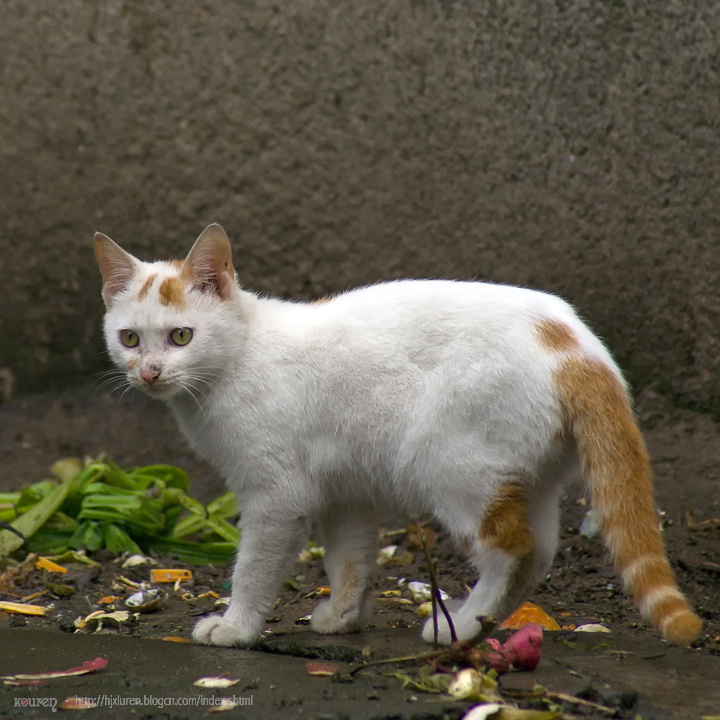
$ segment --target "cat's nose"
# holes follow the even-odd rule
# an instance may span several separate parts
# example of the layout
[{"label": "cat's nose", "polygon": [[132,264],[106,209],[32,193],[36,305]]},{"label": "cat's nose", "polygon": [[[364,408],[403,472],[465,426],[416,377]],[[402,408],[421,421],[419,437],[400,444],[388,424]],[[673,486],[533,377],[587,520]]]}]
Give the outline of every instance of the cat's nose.
[{"label": "cat's nose", "polygon": [[154,383],[159,377],[161,373],[161,369],[159,365],[154,365],[141,367],[140,374],[141,378],[146,382],[150,384]]}]

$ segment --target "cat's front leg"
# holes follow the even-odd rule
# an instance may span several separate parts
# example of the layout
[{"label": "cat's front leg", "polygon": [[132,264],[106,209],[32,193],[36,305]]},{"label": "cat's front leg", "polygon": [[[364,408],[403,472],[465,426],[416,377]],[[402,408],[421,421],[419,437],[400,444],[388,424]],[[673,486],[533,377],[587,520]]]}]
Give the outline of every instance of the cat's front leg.
[{"label": "cat's front leg", "polygon": [[304,541],[306,529],[303,518],[279,517],[276,511],[271,518],[268,512],[250,518],[250,511],[243,509],[242,533],[240,545],[233,572],[231,601],[224,615],[211,615],[200,620],[194,629],[193,638],[197,643],[222,646],[249,646],[257,640],[263,630],[265,619],[274,605],[280,583]]},{"label": "cat's front leg", "polygon": [[312,627],[318,633],[345,633],[357,631],[369,622],[371,611],[370,576],[376,565],[377,526],[372,509],[358,506],[352,508],[333,508],[322,517],[318,524],[322,541],[325,547],[325,564],[331,587],[331,597],[317,606],[312,615]]}]

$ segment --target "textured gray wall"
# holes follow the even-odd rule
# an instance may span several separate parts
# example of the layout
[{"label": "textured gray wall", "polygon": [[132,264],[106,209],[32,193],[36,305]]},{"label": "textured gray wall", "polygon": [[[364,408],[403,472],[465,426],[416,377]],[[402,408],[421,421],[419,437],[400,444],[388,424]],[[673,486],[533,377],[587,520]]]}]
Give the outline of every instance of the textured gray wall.
[{"label": "textured gray wall", "polygon": [[478,277],[554,290],[573,302],[610,345],[638,390],[649,384],[680,400],[720,413],[719,189],[720,155],[720,3],[695,1],[507,3],[376,0],[270,2],[70,0],[0,0],[0,62],[3,70],[0,115],[0,381],[17,394],[89,378],[103,365],[99,282],[90,243],[93,230],[102,230],[144,258],[183,255],[206,222],[220,221],[234,240],[236,266],[246,287],[293,297],[311,297],[374,280],[406,276]]}]

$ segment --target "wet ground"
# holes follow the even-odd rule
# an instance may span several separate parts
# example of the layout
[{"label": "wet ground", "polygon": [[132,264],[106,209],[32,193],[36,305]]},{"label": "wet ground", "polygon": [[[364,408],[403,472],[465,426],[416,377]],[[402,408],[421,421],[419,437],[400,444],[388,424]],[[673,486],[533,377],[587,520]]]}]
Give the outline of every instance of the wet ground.
[{"label": "wet ground", "polygon": [[[98,609],[101,598],[116,594],[115,609],[122,609],[134,582],[148,581],[149,567],[123,568],[109,556],[100,555],[101,569],[77,565],[60,579],[30,568],[17,584],[18,595],[45,592],[34,601],[50,608],[47,617],[25,618],[0,612],[0,674],[66,669],[101,656],[108,660],[106,668],[95,674],[57,680],[40,687],[3,687],[0,714],[16,717],[47,717],[48,708],[15,707],[15,702],[73,696],[147,699],[147,704],[113,711],[117,717],[197,717],[207,715],[210,706],[159,708],[157,698],[172,697],[183,703],[220,696],[252,698],[252,706],[236,707],[231,716],[273,718],[405,717],[460,718],[468,705],[407,689],[383,667],[361,673],[352,683],[306,675],[308,659],[328,660],[345,673],[366,660],[422,652],[428,648],[418,639],[420,619],[402,580],[428,580],[422,553],[404,521],[388,527],[378,544],[398,544],[401,563],[388,563],[377,574],[374,622],[363,634],[328,638],[315,635],[304,622],[316,601],[316,589],[327,584],[320,560],[298,563],[269,620],[262,650],[229,650],[161,640],[169,636],[189,639],[194,621],[228,595],[229,567],[192,567],[193,579],[176,588],[169,586],[163,607],[118,625],[108,620],[99,632],[76,632],[75,620]],[[578,529],[586,509],[580,488],[569,488],[564,507],[560,547],[551,575],[531,598],[568,630],[546,634],[541,664],[534,673],[508,673],[500,684],[506,690],[530,689],[537,682],[552,692],[575,695],[611,708],[617,718],[697,718],[720,714],[720,513],[717,469],[720,465],[720,427],[705,415],[669,408],[660,397],[646,391],[638,400],[638,410],[654,463],[658,504],[664,515],[665,535],[679,582],[706,623],[704,635],[694,648],[670,648],[643,624],[620,588],[599,539],[580,536]],[[107,453],[121,465],[169,462],[189,469],[193,482],[190,492],[206,502],[223,489],[218,477],[189,453],[165,410],[140,399],[117,401],[88,389],[27,399],[0,406],[0,489],[14,489],[45,476],[47,467],[60,456]],[[438,563],[440,587],[457,598],[472,579],[464,563],[441,536],[432,552]],[[203,675],[227,675],[240,681],[226,690],[199,690],[192,682]],[[607,713],[583,705],[560,704],[565,713],[581,717],[609,717]],[[574,633],[570,628],[588,621],[603,623],[612,632],[602,635]],[[70,595],[54,594],[46,585],[54,580],[71,587]],[[170,558],[158,558],[159,564],[186,567]],[[389,591],[401,591],[399,596],[382,597]]]}]

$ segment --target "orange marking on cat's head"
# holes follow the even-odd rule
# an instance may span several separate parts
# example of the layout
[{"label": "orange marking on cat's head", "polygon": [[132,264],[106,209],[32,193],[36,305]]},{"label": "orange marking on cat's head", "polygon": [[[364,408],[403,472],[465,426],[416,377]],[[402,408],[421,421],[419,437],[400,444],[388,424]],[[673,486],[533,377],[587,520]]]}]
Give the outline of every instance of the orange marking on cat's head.
[{"label": "orange marking on cat's head", "polygon": [[169,306],[183,307],[185,304],[185,293],[184,295],[185,283],[178,277],[167,277],[161,283],[159,289],[159,298],[162,305]]},{"label": "orange marking on cat's head", "polygon": [[481,522],[479,534],[480,540],[490,547],[502,550],[516,557],[530,555],[534,550],[535,543],[533,533],[528,522],[527,512],[529,499],[527,487],[517,483],[508,483],[499,490],[496,496],[489,505]]},{"label": "orange marking on cat's head", "polygon": [[578,348],[579,344],[572,329],[567,324],[560,321],[546,319],[539,323],[537,327],[537,335],[542,346],[546,349],[551,351],[560,353],[572,351]]},{"label": "orange marking on cat's head", "polygon": [[137,366],[139,362],[139,360],[137,357],[133,357],[128,360],[127,365],[128,369],[130,370],[134,370]]},{"label": "orange marking on cat's head", "polygon": [[157,274],[151,274],[147,279],[142,286],[140,290],[137,295],[137,300],[141,300],[145,298],[148,294],[154,282],[157,277]]}]

